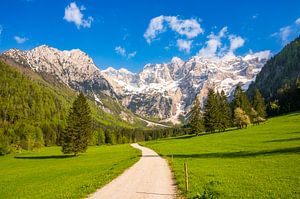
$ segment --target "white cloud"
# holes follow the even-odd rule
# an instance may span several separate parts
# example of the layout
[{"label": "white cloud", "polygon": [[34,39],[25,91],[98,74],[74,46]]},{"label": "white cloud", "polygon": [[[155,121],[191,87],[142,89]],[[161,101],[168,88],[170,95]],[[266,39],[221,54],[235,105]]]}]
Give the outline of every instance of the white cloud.
[{"label": "white cloud", "polygon": [[262,51],[254,53],[253,53],[251,49],[248,54],[243,58],[248,59],[253,59],[251,58],[256,57],[261,60],[264,59],[269,59],[272,55],[271,51],[269,50]]},{"label": "white cloud", "polygon": [[93,19],[90,15],[88,18],[84,19],[84,16],[81,11],[87,10],[86,9],[83,5],[79,8],[76,4],[77,3],[73,2],[65,8],[65,14],[63,19],[69,22],[74,22],[78,29],[81,27],[86,28],[90,28],[93,20]]},{"label": "white cloud", "polygon": [[149,44],[150,44],[155,37],[159,34],[165,31],[164,24],[163,26],[164,20],[164,16],[160,16],[152,19],[151,20],[147,29],[145,33],[144,32],[144,37]]},{"label": "white cloud", "polygon": [[147,29],[145,33],[144,32],[144,37],[149,44],[157,37],[157,35],[162,33],[166,31],[168,27],[179,35],[187,37],[189,39],[193,38],[204,32],[204,31],[201,27],[200,23],[197,20],[193,19],[185,19],[187,20],[180,19],[176,16],[164,16],[162,15],[151,19]]},{"label": "white cloud", "polygon": [[257,19],[258,18],[258,14],[256,14],[252,16],[252,19]]},{"label": "white cloud", "polygon": [[126,52],[125,48],[121,47],[122,46],[119,46],[115,47],[115,52],[120,55],[125,56],[126,56]]},{"label": "white cloud", "polygon": [[19,44],[22,44],[26,42],[28,39],[29,38],[16,36],[14,37],[15,41]]},{"label": "white cloud", "polygon": [[230,47],[230,51],[233,52],[237,49],[243,46],[245,42],[245,41],[242,37],[234,35],[229,35]]},{"label": "white cloud", "polygon": [[178,18],[174,16],[168,16],[170,17],[165,17],[165,20],[168,22],[171,29],[181,35],[185,35],[186,37],[190,39],[195,37],[204,32],[199,23],[194,19],[183,20]]},{"label": "white cloud", "polygon": [[292,32],[292,27],[290,26],[285,26],[287,27],[280,28],[279,35],[281,39],[284,44],[288,43],[289,37]]},{"label": "white cloud", "polygon": [[285,45],[299,35],[300,31],[300,18],[297,18],[294,23],[290,25],[286,26],[283,27],[279,29],[279,31],[272,34],[271,35],[272,37],[276,37],[279,38],[283,46],[284,45]]},{"label": "white cloud", "polygon": [[226,34],[228,28],[224,26],[216,36],[214,33],[211,33],[207,38],[210,40],[206,41],[205,45],[206,46],[201,49],[200,48],[199,55],[202,56],[212,58],[217,56],[216,54],[221,47],[222,45],[221,40]]},{"label": "white cloud", "polygon": [[127,57],[129,58],[127,59],[130,59],[134,57],[135,57],[137,52],[135,50],[134,52],[128,53]]},{"label": "white cloud", "polygon": [[[219,32],[218,34],[213,33],[213,31],[208,37],[207,35],[208,40],[205,42],[205,46],[200,49],[198,55],[201,56],[208,58],[212,58],[216,59],[224,57],[230,57],[235,56],[234,51],[235,53],[235,50],[244,46],[245,40],[240,36],[228,33],[228,29],[227,27],[223,27]],[[226,42],[229,43],[229,48],[226,44]]]},{"label": "white cloud", "polygon": [[193,41],[188,40],[178,39],[177,41],[177,45],[180,51],[186,51],[184,52],[189,53],[191,48],[192,42]]},{"label": "white cloud", "polygon": [[118,47],[115,47],[115,52],[120,55],[124,57],[127,57],[127,59],[130,59],[136,56],[137,52],[135,51],[128,53],[130,52],[127,52],[125,48],[120,46],[116,46]]}]

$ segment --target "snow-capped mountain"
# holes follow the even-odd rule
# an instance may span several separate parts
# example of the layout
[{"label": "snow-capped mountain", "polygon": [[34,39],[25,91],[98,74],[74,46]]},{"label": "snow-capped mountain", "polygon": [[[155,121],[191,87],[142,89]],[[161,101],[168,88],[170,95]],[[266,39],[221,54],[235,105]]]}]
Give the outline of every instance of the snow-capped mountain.
[{"label": "snow-capped mountain", "polygon": [[99,69],[95,65],[90,57],[85,53],[78,49],[59,51],[61,50],[44,45],[42,45],[28,51],[23,51],[16,49],[11,49],[3,53],[3,56],[10,59],[19,64],[29,67],[34,71],[37,72],[46,78],[47,76],[51,76],[55,78],[55,80],[64,84],[75,90],[79,91],[83,91],[88,94],[96,100],[101,105],[100,94],[106,94],[116,98],[116,95],[110,84],[108,82],[102,75]]},{"label": "snow-capped mountain", "polygon": [[235,87],[238,83],[242,84],[244,89],[247,89],[250,83],[254,80],[256,75],[261,69],[271,54],[269,51],[263,51],[261,52],[247,55],[243,57],[239,57],[232,55],[227,55],[221,58],[208,58],[201,56],[194,56],[185,62],[177,57],[173,58],[170,63],[158,64],[147,64],[140,73],[134,74],[127,71],[124,74],[121,70],[117,70],[110,68],[103,71],[104,75],[121,97],[123,104],[138,114],[145,116],[155,116],[164,121],[170,121],[174,123],[178,122],[178,115],[184,115],[188,112],[190,107],[196,96],[197,96],[203,104],[209,87],[219,91],[224,90],[230,97]]},{"label": "snow-capped mountain", "polygon": [[109,95],[118,100],[126,107],[130,109],[137,114],[147,117],[156,117],[166,122],[170,121],[174,123],[178,123],[178,117],[187,113],[196,96],[197,96],[203,104],[209,87],[219,91],[224,90],[230,96],[235,87],[238,83],[242,83],[245,90],[256,76],[270,56],[270,51],[264,51],[239,57],[229,54],[220,58],[209,58],[197,55],[185,61],[175,56],[169,63],[155,64],[146,64],[140,73],[133,73],[123,68],[117,70],[111,67],[102,71],[94,64],[92,59],[85,53],[77,49],[68,51],[66,50],[62,51],[45,45],[43,45],[28,51],[21,51],[14,48],[3,53],[4,56],[18,63],[29,67],[33,70],[41,74],[54,76],[56,80],[61,82],[76,90],[81,90],[93,97],[98,104],[101,105],[101,94]]}]

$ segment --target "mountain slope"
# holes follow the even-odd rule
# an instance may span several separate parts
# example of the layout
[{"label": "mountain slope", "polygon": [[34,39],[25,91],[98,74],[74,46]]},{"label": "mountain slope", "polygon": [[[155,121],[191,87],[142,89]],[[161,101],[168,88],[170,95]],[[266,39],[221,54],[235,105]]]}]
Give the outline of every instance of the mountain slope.
[{"label": "mountain slope", "polygon": [[[147,124],[142,121],[129,110],[122,106],[119,102],[116,94],[111,86],[108,82],[102,75],[99,69],[95,65],[90,57],[78,49],[67,51],[63,51],[43,45],[28,51],[21,51],[17,49],[12,49],[5,52],[1,56],[4,61],[14,66],[19,70],[37,79],[46,81],[49,86],[55,86],[61,88],[67,89],[69,92],[80,91],[84,92],[97,106],[101,108],[101,112],[105,111],[105,116],[100,121],[106,125],[112,125],[116,123],[107,121],[118,119],[117,120],[121,119],[124,121],[119,124],[125,126],[127,125],[138,124],[138,126],[143,126]],[[97,117],[103,117],[102,113]],[[110,118],[110,120],[106,120],[106,118]]]},{"label": "mountain slope", "polygon": [[255,81],[249,88],[248,92],[251,96],[255,88],[258,88],[262,94],[267,100],[276,98],[278,94],[278,90],[286,85],[288,86],[294,83],[295,79],[300,77],[300,36],[289,44],[284,47],[281,52],[280,52],[269,60],[265,65],[261,71],[257,76]]},{"label": "mountain slope", "polygon": [[200,56],[195,56],[186,61],[176,57],[172,59],[170,63],[158,64],[147,64],[141,72],[137,74],[122,70],[116,70],[112,68],[102,71],[104,77],[108,80],[120,97],[124,106],[126,106],[134,112],[145,117],[156,117],[163,121],[168,122],[177,123],[180,115],[184,115],[188,112],[191,105],[197,95],[203,105],[209,87],[212,87],[219,91],[224,90],[228,96],[231,96],[233,89],[238,83],[242,83],[244,89],[247,89],[250,83],[254,80],[257,73],[259,72],[270,55],[269,50],[257,53],[252,54],[242,57],[237,57],[233,55],[227,56],[220,58],[208,58]]},{"label": "mountain slope", "polygon": [[[45,81],[38,73],[33,72],[30,68],[26,68],[16,63],[12,63],[11,61],[2,57],[0,58],[1,90],[1,100],[0,107],[2,119],[2,126],[5,124],[15,123],[14,119],[40,123],[47,122],[63,124],[65,123],[65,119],[72,102],[76,98],[76,93],[68,87],[63,84],[53,84]],[[107,96],[106,98],[103,98],[103,105],[101,106],[96,105],[92,98],[89,102],[94,120],[98,125],[115,126],[119,126],[132,128],[138,126],[143,127],[145,124],[128,111],[124,110],[124,108]],[[110,111],[109,106],[115,108]],[[105,107],[108,111],[104,111]]]},{"label": "mountain slope", "polygon": [[[203,105],[209,87],[212,87],[219,91],[224,90],[230,98],[233,90],[238,83],[242,83],[244,89],[247,89],[249,84],[254,80],[256,75],[260,70],[270,56],[270,51],[264,51],[244,56],[235,56],[232,54],[228,54],[222,57],[207,58],[199,55],[192,57],[186,61],[181,60],[180,58],[174,57],[170,63],[154,64],[147,64],[140,73],[133,73],[123,68],[119,70],[111,68],[101,71],[96,66],[88,55],[78,49],[61,51],[57,49],[43,45],[28,51],[22,51],[15,49],[8,50],[2,54],[5,58],[28,68],[42,76],[45,80],[53,85],[59,83],[66,85],[76,91],[83,91],[101,107],[106,112],[119,115],[131,123],[134,116],[127,109],[148,120],[164,122],[179,123],[179,119],[185,116],[188,112],[192,103],[197,95]],[[113,101],[113,107],[108,101]]]},{"label": "mountain slope", "polygon": [[90,94],[91,96],[95,93],[103,93],[111,96],[116,98],[116,96],[110,85],[102,76],[99,69],[95,65],[90,57],[86,54],[78,49],[74,49],[69,51],[65,50],[63,51],[44,45],[42,45],[28,51],[21,51],[17,49],[11,49],[3,53],[3,56],[12,60],[20,64],[30,68],[34,71],[44,76],[52,75],[56,80],[67,85],[71,88],[75,90],[79,90],[84,91]]}]

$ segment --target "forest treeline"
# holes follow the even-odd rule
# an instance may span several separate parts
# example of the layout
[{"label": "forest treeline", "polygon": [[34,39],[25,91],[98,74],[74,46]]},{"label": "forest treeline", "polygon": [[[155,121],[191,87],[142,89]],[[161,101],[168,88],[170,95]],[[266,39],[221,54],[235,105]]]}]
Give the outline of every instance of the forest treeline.
[{"label": "forest treeline", "polygon": [[[0,154],[5,154],[13,152],[17,152],[23,150],[34,150],[46,146],[52,146],[56,145],[60,146],[62,143],[62,133],[65,131],[67,118],[72,102],[75,100],[76,94],[71,94],[62,88],[51,87],[42,82],[36,81],[25,75],[8,65],[0,61]],[[184,133],[177,128],[159,129],[153,130],[135,129],[129,123],[127,127],[124,122],[114,119],[114,117],[98,110],[94,107],[92,103],[88,103],[92,109],[92,133],[89,145],[112,144],[127,143],[172,136]]]},{"label": "forest treeline", "polygon": [[[293,43],[288,45],[284,50],[269,61],[258,76],[256,81],[245,94],[240,85],[236,87],[233,99],[230,104],[224,92],[215,93],[214,89],[210,89],[204,107],[200,108],[200,103],[196,99],[184,126],[178,127],[154,129],[141,128],[123,121],[116,116],[108,114],[103,111],[89,100],[88,103],[91,108],[92,128],[92,132],[88,141],[89,145],[114,144],[127,143],[150,140],[193,133],[225,131],[224,130],[230,127],[236,127],[240,128],[247,127],[250,123],[258,124],[266,119],[267,115],[272,116],[290,112],[300,110],[300,79],[298,70],[300,57],[299,50],[299,38]],[[76,93],[67,88],[62,88],[39,81],[35,80],[3,62],[0,61],[0,155],[23,150],[34,150],[46,146],[62,145],[62,134],[66,128],[67,117],[72,103],[75,99]],[[279,79],[273,89],[272,84],[273,81],[272,77]],[[280,75],[284,75],[292,78],[281,81]],[[277,71],[281,68],[285,68],[282,73]],[[277,64],[279,68],[276,69]]]},{"label": "forest treeline", "polygon": [[191,132],[198,134],[204,132],[209,132],[211,133],[224,131],[228,128],[233,127],[241,128],[245,128],[251,123],[259,125],[261,122],[265,121],[266,115],[266,108],[264,100],[259,90],[257,88],[254,95],[253,99],[249,100],[245,92],[242,90],[241,85],[237,85],[234,94],[233,100],[229,103],[228,99],[224,91],[218,92],[216,93],[213,88],[209,89],[207,99],[205,103],[203,108],[201,110],[200,104],[197,98],[196,99],[191,110],[189,121],[185,127],[190,128]]}]

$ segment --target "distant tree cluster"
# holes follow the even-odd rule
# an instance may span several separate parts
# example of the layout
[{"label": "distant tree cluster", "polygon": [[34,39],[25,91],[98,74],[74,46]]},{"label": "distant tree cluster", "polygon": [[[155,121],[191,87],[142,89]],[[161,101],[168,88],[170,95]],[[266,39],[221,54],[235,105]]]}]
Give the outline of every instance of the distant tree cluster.
[{"label": "distant tree cluster", "polygon": [[278,89],[276,96],[270,99],[268,103],[267,108],[268,115],[273,116],[300,110],[300,76],[293,81],[289,83],[285,83],[280,89]]},{"label": "distant tree cluster", "polygon": [[250,102],[246,94],[242,89],[240,85],[238,85],[235,90],[234,97],[231,103],[229,103],[225,94],[224,91],[218,92],[216,93],[213,89],[209,89],[207,98],[202,111],[200,106],[197,97],[192,107],[188,126],[190,127],[192,132],[198,134],[205,131],[210,133],[224,131],[228,128],[235,126],[239,128],[245,128],[251,123],[258,124],[265,121],[266,115],[266,107],[262,96],[259,91],[260,90],[255,90],[255,93],[252,102]]}]

